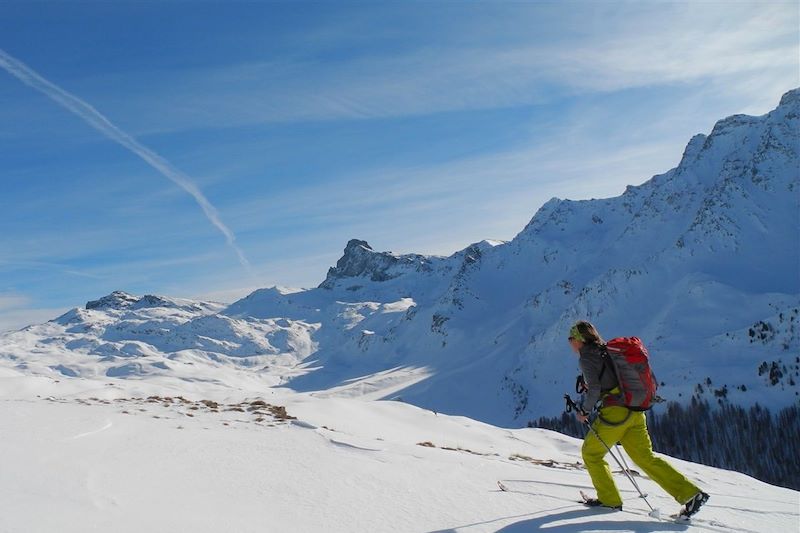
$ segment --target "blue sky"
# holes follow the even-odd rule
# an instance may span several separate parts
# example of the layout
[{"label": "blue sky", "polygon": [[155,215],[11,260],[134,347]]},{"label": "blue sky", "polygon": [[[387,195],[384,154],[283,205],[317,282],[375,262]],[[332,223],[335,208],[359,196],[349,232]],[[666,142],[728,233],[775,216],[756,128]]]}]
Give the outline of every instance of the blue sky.
[{"label": "blue sky", "polygon": [[798,85],[799,3],[537,2],[250,3],[230,2],[6,2],[0,3],[0,49],[92,107],[187,178],[216,211],[252,268],[246,268],[188,191],[54,101],[0,68],[0,330],[42,321],[114,290],[230,301],[264,285],[313,286],[322,281],[350,238],[367,239],[375,249],[447,255],[483,238],[511,239],[551,196],[577,199],[612,196],[674,166],[692,134],[709,131],[717,119],[736,113],[763,114],[775,106],[783,92]]}]

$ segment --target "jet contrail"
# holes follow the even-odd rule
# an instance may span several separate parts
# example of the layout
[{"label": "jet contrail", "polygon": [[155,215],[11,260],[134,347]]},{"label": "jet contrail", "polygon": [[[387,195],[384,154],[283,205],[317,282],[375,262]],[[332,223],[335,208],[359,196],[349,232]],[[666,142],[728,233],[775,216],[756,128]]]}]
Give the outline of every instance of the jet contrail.
[{"label": "jet contrail", "polygon": [[165,159],[140,143],[134,138],[120,129],[102,114],[86,102],[50,82],[21,62],[0,49],[0,66],[27,85],[41,92],[62,106],[80,117],[91,126],[137,155],[164,176],[182,188],[193,197],[202,209],[208,219],[225,237],[227,243],[237,255],[239,261],[249,274],[254,276],[251,265],[235,242],[235,235],[221,220],[216,209],[193,182],[191,178],[174,167]]}]

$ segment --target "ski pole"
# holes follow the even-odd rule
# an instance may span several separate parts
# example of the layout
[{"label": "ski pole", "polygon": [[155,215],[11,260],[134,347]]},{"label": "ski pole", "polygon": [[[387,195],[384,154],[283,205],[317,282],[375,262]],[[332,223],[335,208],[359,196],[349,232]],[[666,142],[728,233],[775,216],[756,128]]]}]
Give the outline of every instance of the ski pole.
[{"label": "ski pole", "polygon": [[[628,470],[624,468],[620,461],[593,427],[587,420],[586,424],[590,430],[598,440],[606,449],[634,486],[651,510],[650,515],[657,518],[660,517],[660,512],[651,505],[644,494],[639,487]],[[565,395],[567,410],[569,413],[573,408],[577,411],[580,409],[571,398],[569,395]]]},{"label": "ski pole", "polygon": [[644,497],[643,491],[639,488],[638,484],[633,476],[632,471],[630,468],[619,447],[619,444],[616,445],[617,452],[623,463],[626,471],[627,471],[631,474],[631,478],[634,482],[634,484],[640,493]]}]

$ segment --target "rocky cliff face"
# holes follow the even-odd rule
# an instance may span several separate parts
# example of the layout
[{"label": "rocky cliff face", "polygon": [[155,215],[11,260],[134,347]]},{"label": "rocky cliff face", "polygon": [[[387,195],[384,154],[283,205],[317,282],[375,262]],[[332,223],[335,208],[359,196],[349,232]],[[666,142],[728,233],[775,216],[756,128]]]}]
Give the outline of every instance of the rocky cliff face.
[{"label": "rocky cliff face", "polygon": [[343,255],[337,262],[336,266],[329,269],[326,279],[320,284],[320,288],[332,289],[337,285],[337,281],[344,280],[348,278],[362,278],[369,281],[378,282],[386,281],[400,276],[407,272],[432,272],[437,259],[417,254],[397,255],[387,252],[375,252],[366,241],[353,239],[348,242]]}]

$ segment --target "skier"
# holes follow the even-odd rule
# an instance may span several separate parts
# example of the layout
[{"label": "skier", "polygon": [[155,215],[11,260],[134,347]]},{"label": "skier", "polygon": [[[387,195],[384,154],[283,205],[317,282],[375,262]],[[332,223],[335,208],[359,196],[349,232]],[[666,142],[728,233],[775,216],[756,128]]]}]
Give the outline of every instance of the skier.
[{"label": "skier", "polygon": [[624,405],[616,373],[608,356],[605,343],[595,327],[589,322],[579,321],[570,330],[568,340],[573,351],[579,355],[579,365],[585,382],[586,394],[575,414],[581,423],[588,423],[589,415],[600,401],[598,415],[584,441],[582,448],[582,457],[597,493],[597,498],[587,499],[585,503],[590,506],[602,506],[618,510],[622,510],[622,501],[604,457],[608,451],[604,443],[610,446],[620,443],[633,461],[654,481],[684,506],[679,514],[685,518],[694,515],[710,497],[664,460],[654,455],[644,412],[640,410],[632,410]]}]

